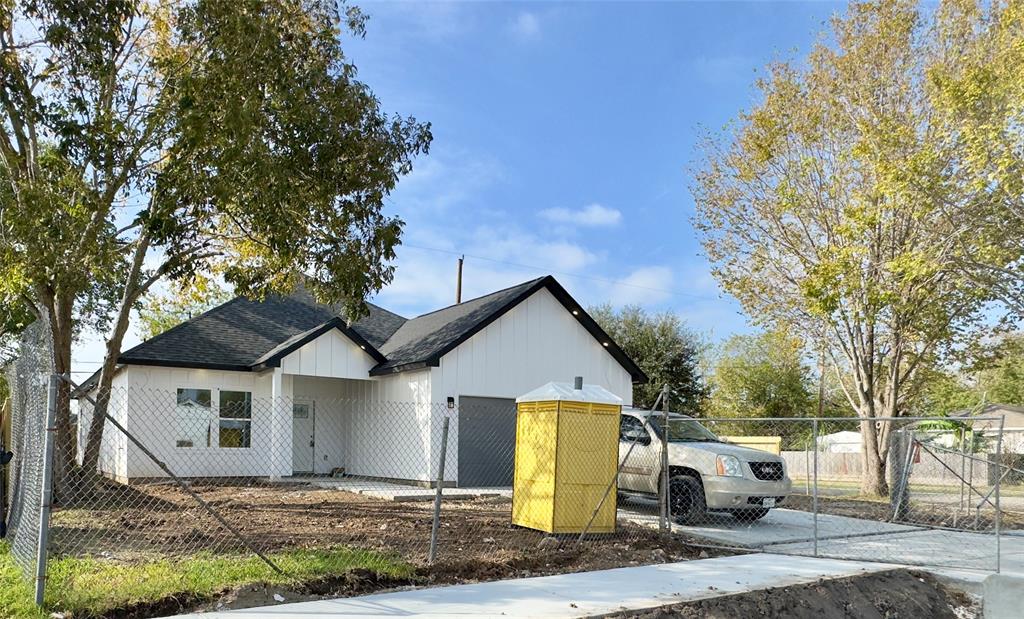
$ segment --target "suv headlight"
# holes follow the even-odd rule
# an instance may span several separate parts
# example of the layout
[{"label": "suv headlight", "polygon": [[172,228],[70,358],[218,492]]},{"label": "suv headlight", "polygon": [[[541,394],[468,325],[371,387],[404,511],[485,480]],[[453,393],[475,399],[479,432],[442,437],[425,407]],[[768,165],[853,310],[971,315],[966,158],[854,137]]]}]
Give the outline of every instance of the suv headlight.
[{"label": "suv headlight", "polygon": [[743,477],[740,461],[734,456],[721,454],[717,456],[716,463],[717,474],[720,476]]}]

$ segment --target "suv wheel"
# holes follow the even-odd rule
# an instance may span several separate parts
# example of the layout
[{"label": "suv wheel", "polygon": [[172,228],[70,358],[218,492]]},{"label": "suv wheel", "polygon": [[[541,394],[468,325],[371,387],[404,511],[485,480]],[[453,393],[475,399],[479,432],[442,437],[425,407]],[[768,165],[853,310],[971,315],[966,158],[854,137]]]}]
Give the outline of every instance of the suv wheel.
[{"label": "suv wheel", "polygon": [[679,524],[690,524],[696,522],[706,514],[706,504],[703,489],[700,481],[690,475],[677,475],[670,478],[669,483],[669,505],[672,518]]},{"label": "suv wheel", "polygon": [[747,523],[751,523],[761,519],[768,514],[769,509],[763,508],[756,508],[754,509],[745,509],[731,510],[731,514],[739,521]]}]

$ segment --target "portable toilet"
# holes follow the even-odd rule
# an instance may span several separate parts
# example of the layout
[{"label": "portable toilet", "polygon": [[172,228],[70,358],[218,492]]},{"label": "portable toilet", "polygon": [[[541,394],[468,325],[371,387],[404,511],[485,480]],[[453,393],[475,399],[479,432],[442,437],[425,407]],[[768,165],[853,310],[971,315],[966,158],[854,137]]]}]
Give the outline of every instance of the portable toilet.
[{"label": "portable toilet", "polygon": [[[517,411],[512,513],[512,524],[552,533],[581,533],[593,516],[588,532],[609,533],[616,531],[616,475],[618,463],[618,439],[622,399],[598,385],[584,385],[578,376],[575,384],[552,382],[517,398]],[[594,511],[600,503],[602,507],[594,517]]]}]

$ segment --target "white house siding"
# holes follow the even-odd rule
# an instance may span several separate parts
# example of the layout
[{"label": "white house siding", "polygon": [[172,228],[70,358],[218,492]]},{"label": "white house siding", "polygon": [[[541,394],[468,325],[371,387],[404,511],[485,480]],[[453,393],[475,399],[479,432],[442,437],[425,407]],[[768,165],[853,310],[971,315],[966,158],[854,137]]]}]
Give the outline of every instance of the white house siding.
[{"label": "white house siding", "polygon": [[281,369],[286,374],[333,378],[366,379],[371,368],[377,363],[373,357],[336,329],[332,329],[284,357],[281,362]]},{"label": "white house siding", "polygon": [[[632,404],[632,377],[619,363],[547,289],[541,289],[442,358],[439,367],[431,369],[431,393],[436,409],[450,397],[468,396],[515,398],[551,381],[571,382],[575,376],[583,376],[585,382],[602,386],[623,399],[624,406]],[[445,479],[457,480],[458,416],[452,416],[445,471]],[[439,448],[440,437],[438,433],[434,445]]]},{"label": "white house siding", "polygon": [[[127,393],[126,427],[177,475],[185,477],[243,477],[268,475],[268,457],[273,449],[287,449],[290,458],[291,446],[290,435],[286,445],[273,445],[270,436],[270,420],[275,411],[270,396],[270,373],[235,372],[230,371],[137,366],[127,366],[115,377],[114,388]],[[215,424],[220,390],[235,390],[252,392],[251,446],[247,448],[222,448],[215,446],[177,447],[176,393],[178,388],[210,389],[213,402],[212,423]],[[132,478],[163,477],[163,473],[155,463],[133,444],[127,448],[127,475]],[[290,395],[292,378],[284,376],[285,397]],[[112,427],[106,432],[117,432]]]},{"label": "white house siding", "polygon": [[[123,481],[128,477],[127,464],[127,455],[128,441],[126,436],[107,422],[102,436],[98,461],[98,465],[101,471],[114,478]],[[78,460],[81,465],[84,454],[88,434],[92,421],[92,406],[84,400],[79,403],[78,432]],[[126,425],[128,393],[120,389],[114,389],[111,394],[111,398],[108,404],[108,414],[122,425]],[[115,383],[119,380],[115,376]]]},{"label": "white house siding", "polygon": [[432,412],[430,371],[425,369],[359,381],[343,381],[342,397],[349,403],[349,419],[343,439],[345,468],[349,474],[384,478],[426,481],[430,479],[431,435],[437,424]]}]

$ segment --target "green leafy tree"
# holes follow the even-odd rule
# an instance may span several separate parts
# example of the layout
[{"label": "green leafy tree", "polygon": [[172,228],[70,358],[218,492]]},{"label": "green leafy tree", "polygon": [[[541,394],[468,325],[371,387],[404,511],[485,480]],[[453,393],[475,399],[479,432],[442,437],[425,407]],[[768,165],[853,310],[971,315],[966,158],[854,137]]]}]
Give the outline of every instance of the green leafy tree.
[{"label": "green leafy tree", "polygon": [[[820,42],[800,64],[775,63],[757,84],[763,100],[728,133],[706,139],[704,163],[695,178],[696,224],[717,279],[759,324],[786,324],[807,341],[822,341],[849,406],[861,419],[864,467],[861,489],[864,494],[888,494],[885,473],[892,423],[877,419],[904,415],[921,386],[922,370],[940,360],[952,343],[982,320],[981,308],[997,294],[962,267],[973,258],[1002,270],[1021,260],[1019,244],[1005,242],[1005,236],[978,233],[975,223],[991,209],[1024,208],[1024,196],[1012,174],[990,174],[978,151],[1003,153],[1005,165],[1016,164],[1016,117],[988,98],[957,91],[959,45],[966,36],[980,46],[995,35],[1004,16],[1019,21],[1019,8],[999,3],[945,2],[936,10],[923,11],[912,1],[852,2],[845,15],[832,19],[832,40]],[[983,122],[967,123],[949,109],[969,102],[986,108]],[[976,140],[993,140],[998,143],[978,148]]]},{"label": "green leafy tree", "polygon": [[977,363],[975,370],[976,385],[975,391],[988,402],[1024,406],[1024,334],[1014,333],[1002,337]]},{"label": "green leafy tree", "polygon": [[[363,311],[363,299],[390,281],[403,222],[383,213],[383,201],[431,141],[430,127],[411,118],[387,116],[369,88],[356,79],[356,69],[341,50],[345,37],[364,36],[364,18],[356,7],[338,7],[333,0],[113,0],[105,2],[50,0],[5,0],[0,11],[0,304],[22,303],[48,322],[54,344],[54,369],[61,373],[70,372],[72,338],[86,325],[107,333],[97,406],[84,453],[85,471],[95,471],[109,388],[131,312],[152,287],[160,281],[185,281],[218,268],[238,293],[255,297],[290,288],[301,271],[306,287],[320,300],[344,304],[353,316]],[[66,386],[59,393],[57,425],[57,483],[75,454]]]},{"label": "green leafy tree", "polygon": [[800,417],[813,416],[816,412],[810,368],[804,363],[802,342],[785,330],[779,329],[749,335],[733,335],[720,346],[712,361],[711,390],[709,415],[715,417]]},{"label": "green leafy tree", "polygon": [[633,404],[644,409],[653,406],[663,386],[668,384],[670,388],[670,408],[675,411],[697,414],[703,406],[706,395],[706,389],[699,368],[700,358],[704,345],[700,337],[688,328],[678,316],[669,312],[650,314],[638,306],[626,306],[618,310],[607,304],[589,309],[592,317],[639,366],[649,377],[648,383],[634,386]]},{"label": "green leafy tree", "polygon": [[144,300],[138,312],[138,334],[144,339],[148,339],[232,299],[232,294],[211,277],[198,276],[177,286],[166,294],[152,295]]}]

